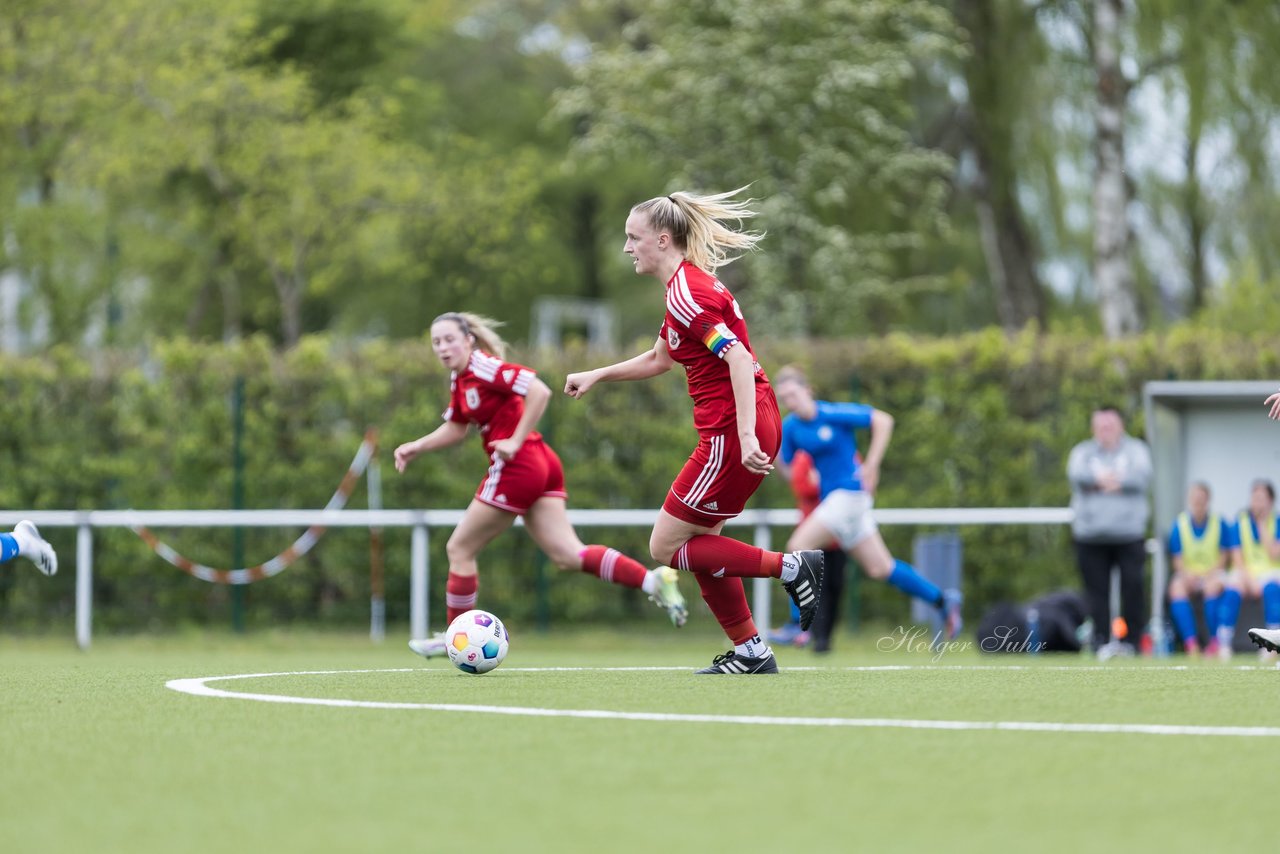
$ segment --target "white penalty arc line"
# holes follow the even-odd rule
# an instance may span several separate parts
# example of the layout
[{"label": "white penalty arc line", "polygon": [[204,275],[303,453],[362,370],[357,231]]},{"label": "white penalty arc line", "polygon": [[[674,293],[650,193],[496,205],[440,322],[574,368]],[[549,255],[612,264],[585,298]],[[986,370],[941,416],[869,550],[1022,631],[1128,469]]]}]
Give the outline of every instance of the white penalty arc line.
[{"label": "white penalty arc line", "polygon": [[[1027,732],[1269,738],[1280,737],[1280,728],[1188,725],[1011,721],[914,720],[910,719],[721,715],[482,705],[375,701],[311,697],[231,691],[209,686],[210,682],[280,677],[377,673],[447,673],[417,668],[307,671],[244,674],[177,679],[166,682],[166,687],[178,692],[196,696],[275,703],[346,708],[454,712],[529,717],[554,717],[676,723],[734,724],[738,725],[905,729],[922,730]],[[527,672],[591,670],[608,671],[654,671],[687,669],[672,667],[619,667],[615,668],[510,668]],[[879,670],[885,668],[847,668],[861,670]]]}]

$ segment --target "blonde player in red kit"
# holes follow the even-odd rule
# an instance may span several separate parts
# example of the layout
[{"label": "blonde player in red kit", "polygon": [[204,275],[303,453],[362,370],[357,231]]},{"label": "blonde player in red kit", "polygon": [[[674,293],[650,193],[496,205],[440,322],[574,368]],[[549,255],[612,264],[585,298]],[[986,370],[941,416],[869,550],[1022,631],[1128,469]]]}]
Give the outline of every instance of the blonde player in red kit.
[{"label": "blonde player in red kit", "polygon": [[[437,317],[430,328],[433,351],[450,372],[450,402],[439,428],[417,440],[400,445],[394,452],[396,470],[402,472],[416,456],[462,442],[475,424],[492,463],[445,549],[450,563],[446,589],[447,621],[476,606],[478,585],[478,553],[522,515],[529,535],[560,569],[589,573],[623,586],[643,589],[669,616],[676,626],[684,625],[688,611],[677,584],[677,572],[665,566],[650,570],[614,549],[599,545],[584,545],[567,518],[563,470],[559,458],[534,429],[551,396],[550,390],[529,367],[503,361],[506,345],[493,328],[498,324],[471,313],[450,312]],[[410,649],[426,658],[445,654],[445,637],[441,634],[410,640]]]},{"label": "blonde player in red kit", "polygon": [[823,556],[819,549],[788,553],[768,552],[720,534],[725,521],[738,515],[773,466],[780,444],[780,416],[774,393],[751,348],[743,312],[731,293],[714,275],[714,270],[732,260],[728,252],[753,248],[763,235],[731,229],[724,223],[754,217],[748,201],[734,201],[737,191],[710,196],[679,192],[636,204],[626,221],[624,252],[632,257],[637,274],[653,276],[666,285],[666,314],[654,348],[627,361],[567,376],[565,393],[578,399],[599,382],[648,379],[681,365],[686,371],[699,443],[668,493],[651,536],[650,551],[656,561],[695,573],[703,598],[735,647],[698,673],[739,675],[777,673],[777,661],[756,630],[741,577],[777,577],[799,608],[803,630],[812,622],[822,590]]}]

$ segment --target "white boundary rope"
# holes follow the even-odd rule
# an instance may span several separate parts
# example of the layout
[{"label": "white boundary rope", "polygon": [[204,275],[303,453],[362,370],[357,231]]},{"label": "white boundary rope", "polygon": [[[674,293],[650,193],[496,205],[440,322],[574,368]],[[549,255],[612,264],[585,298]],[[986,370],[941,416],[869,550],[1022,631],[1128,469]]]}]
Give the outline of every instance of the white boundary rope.
[{"label": "white boundary rope", "polygon": [[[194,577],[211,583],[237,585],[247,584],[276,575],[310,550],[327,530],[324,525],[314,525],[308,528],[286,549],[268,561],[252,567],[228,570],[209,567],[187,558],[162,541],[147,527],[133,524],[132,529],[164,560]],[[377,430],[369,429],[366,434],[354,458],[337,489],[325,507],[326,511],[341,510],[347,502],[356,484],[377,450]]]}]

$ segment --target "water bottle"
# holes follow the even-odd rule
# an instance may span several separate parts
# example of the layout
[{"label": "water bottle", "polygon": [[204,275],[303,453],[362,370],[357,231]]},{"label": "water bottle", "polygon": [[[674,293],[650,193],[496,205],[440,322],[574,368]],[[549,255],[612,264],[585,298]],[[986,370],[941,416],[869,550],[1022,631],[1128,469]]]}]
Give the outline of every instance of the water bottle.
[{"label": "water bottle", "polygon": [[1027,610],[1026,616],[1027,632],[1027,652],[1031,654],[1038,654],[1040,651],[1040,624],[1038,608],[1032,607]]},{"label": "water bottle", "polygon": [[1091,618],[1086,618],[1084,622],[1079,626],[1076,632],[1076,636],[1082,656],[1092,656],[1093,630],[1093,624]]},{"label": "water bottle", "polygon": [[1162,621],[1152,618],[1147,631],[1143,636],[1141,651],[1144,656],[1165,657],[1169,654],[1168,649],[1169,638],[1166,636],[1165,627]]}]

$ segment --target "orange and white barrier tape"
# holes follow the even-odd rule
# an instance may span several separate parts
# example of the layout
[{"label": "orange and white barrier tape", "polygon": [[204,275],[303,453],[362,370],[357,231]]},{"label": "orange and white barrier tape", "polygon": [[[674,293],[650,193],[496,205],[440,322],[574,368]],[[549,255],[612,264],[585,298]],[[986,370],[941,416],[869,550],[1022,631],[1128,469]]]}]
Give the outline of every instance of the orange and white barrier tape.
[{"label": "orange and white barrier tape", "polygon": [[[326,531],[326,526],[316,525],[310,527],[285,550],[268,561],[253,567],[229,570],[212,568],[189,559],[162,541],[145,526],[133,526],[133,530],[164,560],[196,578],[212,583],[238,585],[247,584],[276,575],[309,551]],[[357,482],[366,469],[377,448],[377,431],[371,428],[366,434],[359,449],[336,491],[323,510],[340,510],[345,506]]]}]

